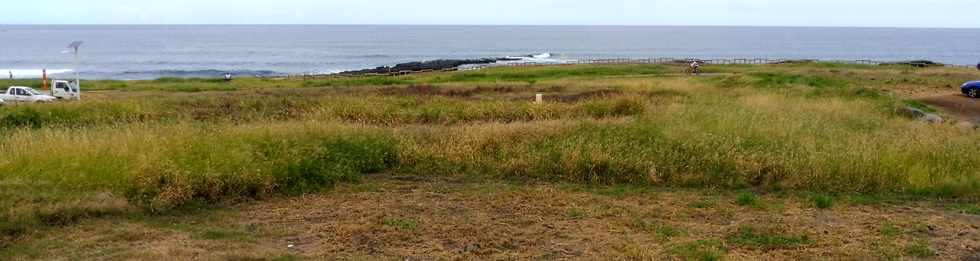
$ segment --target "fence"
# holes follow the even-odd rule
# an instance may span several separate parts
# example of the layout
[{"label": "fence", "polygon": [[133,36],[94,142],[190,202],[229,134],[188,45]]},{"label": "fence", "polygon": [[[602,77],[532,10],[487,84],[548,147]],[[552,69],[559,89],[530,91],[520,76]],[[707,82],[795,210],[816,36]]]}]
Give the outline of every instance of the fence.
[{"label": "fence", "polygon": [[926,61],[880,61],[863,59],[855,60],[828,60],[806,59],[783,59],[761,58],[739,58],[717,59],[679,58],[605,58],[603,59],[591,59],[571,60],[559,62],[509,62],[489,64],[472,65],[459,68],[451,68],[439,70],[405,71],[394,71],[386,73],[349,75],[337,74],[313,74],[287,75],[286,78],[306,78],[332,76],[392,76],[441,71],[476,70],[494,67],[527,67],[542,66],[575,65],[616,64],[688,64],[694,61],[699,61],[705,64],[714,65],[757,65],[803,63],[829,63],[876,66],[891,64],[900,64],[918,67],[935,66],[941,66],[951,68],[975,68],[971,65],[938,64]]},{"label": "fence", "polygon": [[495,67],[502,66],[508,67],[515,66],[540,66],[570,64],[687,64],[695,61],[699,61],[705,64],[724,65],[736,65],[740,64],[757,65],[772,64],[805,63],[809,62],[816,63],[831,63],[879,66],[885,64],[902,64],[921,67],[930,66],[941,66],[955,68],[973,68],[972,65],[939,64],[926,61],[880,61],[863,59],[857,60],[829,60],[807,59],[783,59],[761,58],[739,58],[717,59],[679,58],[646,58],[642,59],[626,58],[616,58],[614,59],[591,59],[577,60],[554,63],[518,62],[492,64],[477,66],[477,68]]}]

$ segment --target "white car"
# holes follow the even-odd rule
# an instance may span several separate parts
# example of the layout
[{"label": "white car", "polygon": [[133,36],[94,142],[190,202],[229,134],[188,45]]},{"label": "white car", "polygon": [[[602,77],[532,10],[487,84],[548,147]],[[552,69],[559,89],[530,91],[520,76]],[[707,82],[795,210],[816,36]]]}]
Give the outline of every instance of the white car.
[{"label": "white car", "polygon": [[0,100],[8,102],[51,102],[56,100],[56,97],[48,95],[33,89],[29,87],[15,86],[10,86],[5,93],[0,94]]}]

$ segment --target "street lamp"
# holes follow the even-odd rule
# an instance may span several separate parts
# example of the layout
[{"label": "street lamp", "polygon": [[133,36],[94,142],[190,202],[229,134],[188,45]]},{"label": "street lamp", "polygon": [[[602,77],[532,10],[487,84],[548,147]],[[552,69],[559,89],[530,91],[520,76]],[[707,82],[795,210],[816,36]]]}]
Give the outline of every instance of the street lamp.
[{"label": "street lamp", "polygon": [[75,82],[76,86],[75,85],[77,96],[77,100],[81,98],[80,82],[79,69],[78,62],[79,64],[79,56],[78,58],[79,51],[79,47],[84,43],[81,41],[72,41],[67,47],[69,51],[73,52],[74,58],[74,69],[76,78]]}]

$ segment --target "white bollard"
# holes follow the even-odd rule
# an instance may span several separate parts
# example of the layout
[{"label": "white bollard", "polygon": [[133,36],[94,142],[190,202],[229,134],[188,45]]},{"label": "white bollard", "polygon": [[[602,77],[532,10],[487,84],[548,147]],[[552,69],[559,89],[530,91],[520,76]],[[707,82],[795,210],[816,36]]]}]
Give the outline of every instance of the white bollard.
[{"label": "white bollard", "polygon": [[538,104],[542,104],[544,102],[543,98],[543,94],[541,93],[537,93],[536,96],[535,103]]}]

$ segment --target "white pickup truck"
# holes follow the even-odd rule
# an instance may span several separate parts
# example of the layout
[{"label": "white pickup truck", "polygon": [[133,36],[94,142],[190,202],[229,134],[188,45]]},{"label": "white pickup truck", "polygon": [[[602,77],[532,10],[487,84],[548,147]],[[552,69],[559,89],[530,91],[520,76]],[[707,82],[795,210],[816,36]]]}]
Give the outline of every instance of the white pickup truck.
[{"label": "white pickup truck", "polygon": [[4,93],[0,93],[0,100],[7,102],[51,102],[56,100],[56,97],[48,95],[33,89],[29,87],[15,86],[11,86]]},{"label": "white pickup truck", "polygon": [[80,97],[80,92],[77,86],[67,81],[59,80],[54,80],[52,86],[50,95],[56,97],[57,99],[78,100]]}]

